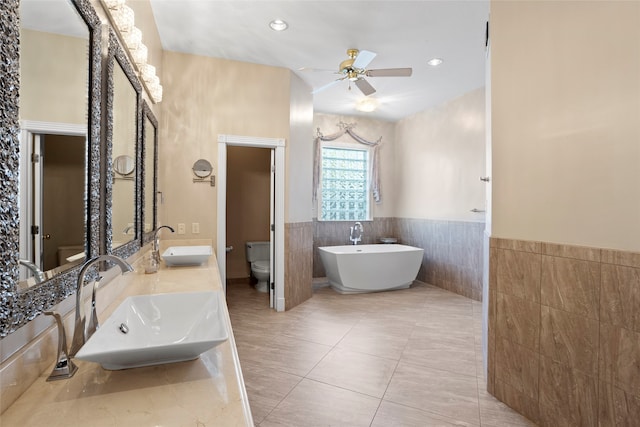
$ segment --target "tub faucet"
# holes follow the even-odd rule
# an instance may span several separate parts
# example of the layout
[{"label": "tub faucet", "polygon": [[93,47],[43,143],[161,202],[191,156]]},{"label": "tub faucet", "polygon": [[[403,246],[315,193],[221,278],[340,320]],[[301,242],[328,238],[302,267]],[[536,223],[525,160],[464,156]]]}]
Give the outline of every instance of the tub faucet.
[{"label": "tub faucet", "polygon": [[91,336],[98,327],[97,315],[95,306],[96,304],[96,292],[98,285],[99,279],[95,281],[92,291],[91,312],[89,318],[89,323],[86,327],[86,319],[84,307],[83,291],[86,273],[91,266],[100,261],[111,261],[120,267],[122,274],[133,271],[133,267],[128,263],[119,257],[112,255],[101,255],[87,261],[81,268],[78,277],[76,293],[75,326],[69,356],[73,357]]},{"label": "tub faucet", "polygon": [[349,238],[353,245],[356,245],[362,240],[363,230],[362,224],[360,222],[356,222],[354,225],[350,227],[350,238]]}]

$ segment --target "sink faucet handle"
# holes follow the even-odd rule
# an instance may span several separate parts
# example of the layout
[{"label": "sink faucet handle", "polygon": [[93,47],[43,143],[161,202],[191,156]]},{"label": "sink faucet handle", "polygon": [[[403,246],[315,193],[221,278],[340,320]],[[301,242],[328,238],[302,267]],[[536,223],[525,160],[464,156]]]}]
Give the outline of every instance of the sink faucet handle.
[{"label": "sink faucet handle", "polygon": [[47,381],[51,381],[68,378],[72,377],[78,369],[69,356],[67,348],[65,328],[59,313],[54,311],[45,311],[44,314],[53,316],[56,322],[58,330],[58,351],[55,365],[50,375],[47,379]]}]

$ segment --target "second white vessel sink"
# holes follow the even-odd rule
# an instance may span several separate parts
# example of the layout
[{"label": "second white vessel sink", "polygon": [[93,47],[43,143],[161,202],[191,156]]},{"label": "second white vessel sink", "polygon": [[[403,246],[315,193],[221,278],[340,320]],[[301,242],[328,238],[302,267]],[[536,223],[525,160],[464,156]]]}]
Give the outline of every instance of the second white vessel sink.
[{"label": "second white vessel sink", "polygon": [[166,249],[162,255],[163,260],[167,266],[188,266],[199,265],[205,262],[212,254],[212,250],[211,246],[208,246],[173,246]]},{"label": "second white vessel sink", "polygon": [[195,359],[202,353],[227,340],[229,335],[224,319],[223,310],[224,299],[219,291],[173,293],[135,296],[127,298],[97,330],[77,353],[74,358],[100,363],[105,369],[116,370],[184,361]]}]

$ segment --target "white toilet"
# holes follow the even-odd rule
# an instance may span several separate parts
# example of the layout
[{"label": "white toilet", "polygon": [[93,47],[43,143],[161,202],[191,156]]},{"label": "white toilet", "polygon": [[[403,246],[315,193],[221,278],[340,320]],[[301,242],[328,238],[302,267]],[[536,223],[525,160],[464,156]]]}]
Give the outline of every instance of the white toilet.
[{"label": "white toilet", "polygon": [[270,278],[270,242],[257,241],[259,242],[246,242],[246,252],[247,260],[251,265],[251,273],[258,281],[255,288],[260,292],[268,292],[269,288],[268,282]]}]

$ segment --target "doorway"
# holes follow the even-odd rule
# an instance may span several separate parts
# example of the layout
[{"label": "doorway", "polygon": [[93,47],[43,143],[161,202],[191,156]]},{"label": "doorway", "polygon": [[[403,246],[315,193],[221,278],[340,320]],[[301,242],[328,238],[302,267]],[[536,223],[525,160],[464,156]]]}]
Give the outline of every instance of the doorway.
[{"label": "doorway", "polygon": [[218,171],[217,212],[217,250],[218,266],[223,286],[226,291],[227,267],[227,215],[228,167],[227,163],[228,159],[227,147],[232,146],[262,148],[270,149],[272,162],[271,180],[271,203],[272,209],[270,229],[271,257],[270,261],[271,281],[269,288],[270,298],[270,306],[277,311],[284,311],[284,182],[285,159],[284,155],[285,145],[284,139],[250,137],[229,135],[218,135],[218,156],[219,162]]},{"label": "doorway", "polygon": [[[23,121],[21,137],[20,186],[20,216],[21,220],[20,241],[20,258],[31,262],[42,271],[54,270],[76,262],[73,257],[85,251],[87,142],[85,126],[69,124]],[[25,273],[21,270],[21,279],[26,279]]]},{"label": "doorway", "polygon": [[[264,281],[259,286],[248,259],[246,245],[251,241],[252,251],[266,255],[260,264],[265,264],[270,253],[265,251],[271,239],[270,226],[272,222],[271,216],[272,194],[272,155],[273,149],[241,146],[227,146],[227,209],[226,242],[227,246],[226,259],[227,286],[232,286],[238,291],[240,286],[250,288],[255,294],[253,299],[259,304],[270,304]],[[267,279],[267,284],[272,282]],[[266,277],[261,275],[262,280]]]}]

